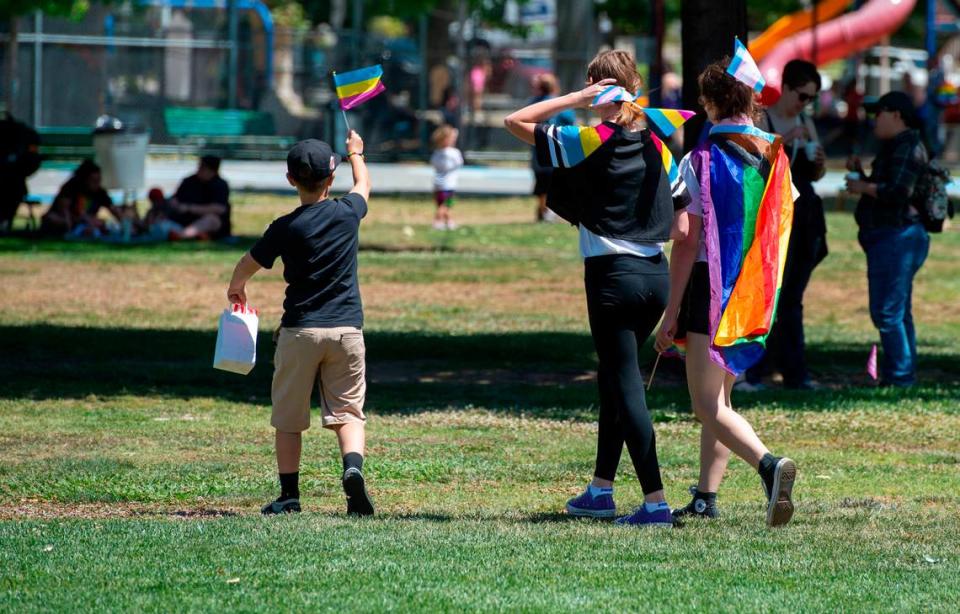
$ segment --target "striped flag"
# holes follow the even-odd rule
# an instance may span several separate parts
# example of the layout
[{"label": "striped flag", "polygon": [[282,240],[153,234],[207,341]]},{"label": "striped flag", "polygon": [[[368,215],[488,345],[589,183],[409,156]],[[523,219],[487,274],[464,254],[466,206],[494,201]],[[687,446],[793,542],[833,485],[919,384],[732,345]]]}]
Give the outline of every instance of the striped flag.
[{"label": "striped flag", "polygon": [[697,113],[686,110],[650,108],[644,108],[644,112],[647,119],[660,134],[661,138],[668,138],[681,126]]},{"label": "striped flag", "polygon": [[726,72],[758,93],[761,93],[766,83],[758,66],[745,45],[737,37],[735,40],[735,54]]},{"label": "striped flag", "polygon": [[359,69],[340,74],[333,72],[333,78],[341,108],[345,110],[351,109],[383,92],[385,88],[381,80],[383,75],[382,66],[377,65]]}]

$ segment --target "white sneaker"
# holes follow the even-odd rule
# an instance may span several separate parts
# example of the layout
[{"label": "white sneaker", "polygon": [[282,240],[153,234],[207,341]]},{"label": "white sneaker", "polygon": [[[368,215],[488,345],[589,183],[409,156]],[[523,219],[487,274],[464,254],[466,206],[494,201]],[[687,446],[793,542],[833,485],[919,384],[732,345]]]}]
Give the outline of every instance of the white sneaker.
[{"label": "white sneaker", "polygon": [[435,221],[432,226],[434,230],[445,230],[448,228],[447,227],[443,222],[439,221]]},{"label": "white sneaker", "polygon": [[445,226],[447,230],[455,230],[459,227],[458,226],[455,222],[451,221]]}]

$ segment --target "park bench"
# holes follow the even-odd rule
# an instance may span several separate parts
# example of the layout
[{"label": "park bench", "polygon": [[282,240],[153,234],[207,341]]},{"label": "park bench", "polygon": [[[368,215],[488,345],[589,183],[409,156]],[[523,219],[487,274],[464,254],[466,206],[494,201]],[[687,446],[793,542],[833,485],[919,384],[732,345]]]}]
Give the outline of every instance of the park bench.
[{"label": "park bench", "polygon": [[78,158],[93,157],[94,153],[92,129],[90,126],[51,126],[36,128],[41,138],[40,152],[46,158],[69,158],[73,159]]},{"label": "park bench", "polygon": [[180,147],[204,153],[214,154],[229,158],[273,158],[285,153],[295,141],[295,137],[277,136],[272,115],[266,112],[236,109],[193,108],[188,107],[167,107],[164,111],[164,120],[167,134],[174,139]]}]

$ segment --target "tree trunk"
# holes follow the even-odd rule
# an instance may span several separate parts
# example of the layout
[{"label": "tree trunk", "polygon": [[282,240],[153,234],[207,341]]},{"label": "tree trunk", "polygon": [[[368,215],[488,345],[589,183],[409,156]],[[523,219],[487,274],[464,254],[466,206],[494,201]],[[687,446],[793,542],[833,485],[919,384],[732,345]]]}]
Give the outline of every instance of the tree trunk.
[{"label": "tree trunk", "polygon": [[18,86],[18,20],[15,16],[9,19],[9,38],[5,70],[5,91],[6,112],[13,114]]},{"label": "tree trunk", "polygon": [[746,0],[684,0],[681,7],[683,74],[683,107],[701,112],[684,125],[684,150],[689,151],[697,145],[705,120],[702,109],[698,103],[699,93],[697,78],[707,65],[732,55],[734,47],[734,37],[739,36],[744,45],[748,42]]},{"label": "tree trunk", "polygon": [[562,93],[583,88],[587,65],[597,51],[597,41],[593,2],[586,0],[568,0],[557,3],[557,34],[554,51],[556,71]]}]

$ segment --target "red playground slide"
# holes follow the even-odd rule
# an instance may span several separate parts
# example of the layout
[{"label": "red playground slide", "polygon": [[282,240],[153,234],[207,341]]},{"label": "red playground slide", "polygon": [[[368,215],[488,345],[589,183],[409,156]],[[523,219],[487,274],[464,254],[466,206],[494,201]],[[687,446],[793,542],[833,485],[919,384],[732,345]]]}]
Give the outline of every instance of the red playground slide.
[{"label": "red playground slide", "polygon": [[[860,9],[827,22],[816,28],[817,63],[821,64],[840,59],[868,48],[878,43],[886,36],[893,33],[907,20],[918,0],[869,0]],[[760,62],[760,69],[767,82],[767,86],[780,92],[782,68],[792,59],[803,59],[812,61],[813,56],[814,34],[812,30],[806,30],[784,40]]]}]

